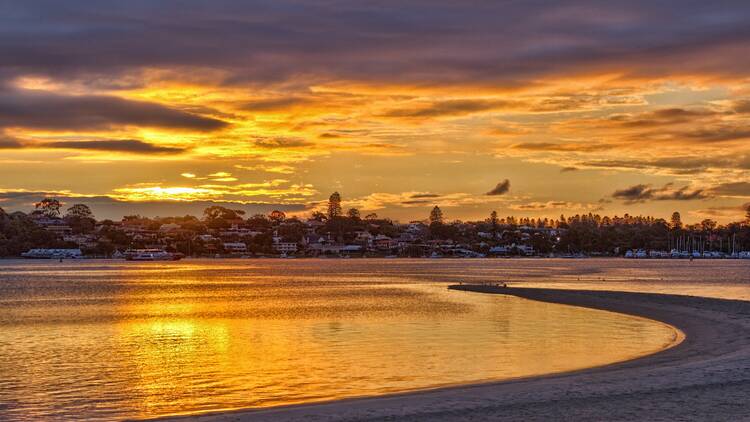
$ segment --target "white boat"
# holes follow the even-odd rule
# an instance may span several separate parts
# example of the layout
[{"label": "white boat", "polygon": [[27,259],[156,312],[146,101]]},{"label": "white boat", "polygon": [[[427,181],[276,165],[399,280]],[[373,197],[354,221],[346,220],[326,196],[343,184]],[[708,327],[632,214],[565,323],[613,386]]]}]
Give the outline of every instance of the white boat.
[{"label": "white boat", "polygon": [[125,259],[132,261],[176,261],[182,259],[182,254],[169,252],[159,249],[138,249],[134,250],[129,250],[125,252]]},{"label": "white boat", "polygon": [[55,249],[39,248],[37,249],[31,249],[28,251],[21,254],[22,258],[33,259],[79,259],[84,258],[81,249]]}]

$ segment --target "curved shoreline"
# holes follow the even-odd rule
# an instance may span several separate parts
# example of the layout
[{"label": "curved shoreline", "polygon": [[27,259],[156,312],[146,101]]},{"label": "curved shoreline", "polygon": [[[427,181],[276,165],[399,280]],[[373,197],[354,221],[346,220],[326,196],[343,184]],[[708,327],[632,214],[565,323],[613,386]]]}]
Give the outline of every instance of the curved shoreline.
[{"label": "curved shoreline", "polygon": [[527,299],[610,311],[655,320],[675,327],[686,335],[682,342],[657,353],[618,363],[574,371],[513,380],[440,388],[373,397],[345,399],[327,402],[184,416],[177,418],[201,421],[386,420],[546,420],[554,419],[603,420],[685,419],[690,420],[750,420],[750,407],[745,403],[750,395],[750,302],[663,294],[523,288],[504,288],[485,285],[454,285],[450,289],[481,293],[506,294]]}]

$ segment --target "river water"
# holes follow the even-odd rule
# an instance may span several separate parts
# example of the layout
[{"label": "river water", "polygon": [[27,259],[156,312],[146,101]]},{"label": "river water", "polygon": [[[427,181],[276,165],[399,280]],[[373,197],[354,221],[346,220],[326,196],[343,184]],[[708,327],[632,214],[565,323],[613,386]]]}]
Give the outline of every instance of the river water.
[{"label": "river water", "polygon": [[660,350],[675,341],[675,329],[661,323],[607,312],[530,301],[518,298],[446,290],[448,282],[504,281],[521,285],[649,291],[750,299],[750,262],[726,261],[525,260],[337,259],[260,260],[248,259],[141,263],[117,261],[0,261],[0,420],[122,419],[271,406],[396,392],[565,371],[617,362]]}]

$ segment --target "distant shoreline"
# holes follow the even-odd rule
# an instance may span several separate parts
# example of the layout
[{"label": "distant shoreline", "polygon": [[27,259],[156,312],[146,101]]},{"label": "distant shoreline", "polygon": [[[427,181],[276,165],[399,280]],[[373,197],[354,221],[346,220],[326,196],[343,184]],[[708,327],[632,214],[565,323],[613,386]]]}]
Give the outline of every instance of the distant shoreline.
[{"label": "distant shoreline", "polygon": [[545,289],[467,285],[454,285],[451,289],[492,294],[507,294],[527,299],[611,311],[656,320],[676,327],[686,335],[684,341],[663,351],[625,362],[566,373],[484,384],[460,386],[374,397],[261,409],[247,409],[222,413],[186,416],[180,419],[201,421],[291,421],[312,419],[327,420],[417,420],[445,421],[461,419],[488,420],[647,420],[651,419],[722,420],[739,420],[748,417],[746,401],[750,394],[750,308],[750,302],[663,294]]},{"label": "distant shoreline", "polygon": [[[750,258],[710,258],[706,257],[690,259],[686,258],[667,258],[663,257],[653,258],[629,258],[622,256],[579,256],[575,257],[565,256],[509,256],[487,257],[413,257],[400,257],[373,256],[363,257],[317,256],[296,256],[292,257],[270,256],[240,257],[231,256],[217,257],[204,256],[206,257],[185,257],[178,261],[153,261],[157,262],[170,262],[175,263],[180,261],[201,260],[247,260],[270,259],[274,260],[281,259],[297,259],[306,260],[315,259],[338,260],[359,260],[366,259],[389,260],[464,260],[479,261],[488,260],[492,261],[501,260],[517,260],[521,259],[536,260],[603,260],[648,261],[750,261]],[[127,260],[120,258],[88,257],[82,258],[63,258],[67,262],[90,261],[111,261],[126,262]],[[19,256],[0,257],[0,261],[7,260],[23,260],[31,262],[39,262],[58,261],[58,258],[26,258]],[[147,261],[135,261],[143,263]]]}]

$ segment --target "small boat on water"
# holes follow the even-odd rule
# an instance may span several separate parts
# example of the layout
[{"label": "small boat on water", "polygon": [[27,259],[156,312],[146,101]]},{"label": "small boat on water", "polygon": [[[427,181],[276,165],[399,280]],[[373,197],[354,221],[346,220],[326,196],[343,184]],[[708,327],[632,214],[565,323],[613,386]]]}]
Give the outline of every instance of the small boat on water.
[{"label": "small boat on water", "polygon": [[184,254],[168,252],[161,249],[136,249],[134,250],[129,250],[124,253],[125,259],[131,261],[175,261],[180,260]]},{"label": "small boat on water", "polygon": [[31,249],[28,251],[21,254],[22,258],[33,259],[82,259],[83,255],[80,249],[58,249],[39,248],[35,249]]}]

